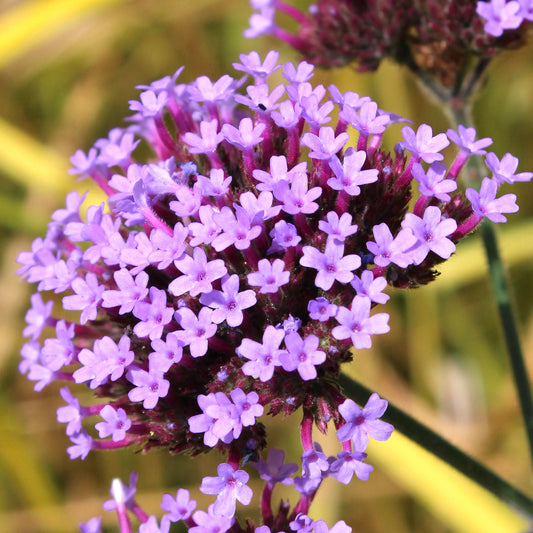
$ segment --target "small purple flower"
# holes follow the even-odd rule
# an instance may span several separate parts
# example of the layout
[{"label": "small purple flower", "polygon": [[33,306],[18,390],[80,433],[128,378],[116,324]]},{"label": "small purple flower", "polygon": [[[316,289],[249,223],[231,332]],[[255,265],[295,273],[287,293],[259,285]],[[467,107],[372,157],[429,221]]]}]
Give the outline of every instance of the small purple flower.
[{"label": "small purple flower", "polygon": [[315,442],[312,449],[305,451],[302,455],[302,473],[303,477],[312,478],[325,478],[330,469],[330,464],[327,457],[323,452],[321,446]]},{"label": "small purple flower", "polygon": [[263,140],[262,134],[265,129],[265,124],[261,123],[254,125],[252,121],[249,117],[245,117],[240,121],[238,129],[230,124],[224,124],[221,131],[226,141],[242,150],[252,148]]},{"label": "small purple flower", "polygon": [[506,29],[517,29],[521,24],[523,19],[520,13],[520,4],[513,0],[506,2],[506,0],[491,0],[488,2],[478,1],[476,7],[477,14],[485,20],[484,30],[490,35],[497,37],[501,36]]},{"label": "small purple flower", "polygon": [[255,305],[257,300],[254,290],[246,290],[239,293],[239,277],[234,274],[230,276],[227,275],[222,278],[221,285],[222,291],[215,290],[200,296],[200,303],[214,309],[211,320],[218,325],[225,320],[230,327],[237,327],[243,322],[244,316],[242,311]]},{"label": "small purple flower", "polygon": [[308,132],[303,135],[301,140],[302,144],[310,148],[311,150],[309,157],[320,160],[329,160],[342,149],[349,139],[349,133],[341,133],[336,137],[333,128],[326,126],[320,128],[318,136]]},{"label": "small purple flower", "polygon": [[282,66],[276,64],[279,56],[279,52],[271,50],[267,54],[263,63],[257,51],[252,51],[248,54],[239,54],[240,63],[236,62],[232,64],[234,69],[252,75],[256,84],[265,83],[266,79],[274,72]]},{"label": "small purple flower", "polygon": [[242,370],[244,374],[255,378],[259,378],[261,382],[266,382],[271,379],[274,372],[275,367],[281,365],[279,357],[285,351],[278,349],[285,336],[285,331],[282,329],[276,329],[274,326],[268,325],[263,334],[262,344],[248,338],[244,338],[241,344],[236,350],[237,354],[250,360],[243,365]]},{"label": "small purple flower", "polygon": [[270,483],[281,483],[287,485],[293,484],[294,481],[291,476],[298,470],[298,466],[294,463],[284,463],[285,457],[285,453],[283,450],[275,448],[270,448],[268,452],[267,460],[265,461],[261,458],[253,465],[260,474],[260,478]]},{"label": "small purple flower", "polygon": [[36,340],[40,337],[42,330],[46,325],[49,318],[50,318],[53,306],[53,300],[44,303],[40,294],[36,293],[31,296],[31,307],[27,312],[25,316],[25,320],[27,324],[23,331],[23,336],[27,337],[31,337],[32,340]]},{"label": "small purple flower", "polygon": [[386,303],[390,297],[386,294],[382,292],[387,286],[387,280],[383,277],[378,277],[374,278],[373,272],[369,270],[362,271],[361,277],[355,276],[351,283],[352,286],[356,291],[358,295],[367,297],[372,301],[381,304]]},{"label": "small purple flower", "polygon": [[174,332],[169,332],[166,336],[165,340],[157,339],[152,340],[151,346],[154,351],[149,354],[149,361],[150,367],[162,373],[167,372],[174,364],[178,364],[181,360],[183,353],[183,344]]},{"label": "small purple flower", "polygon": [[203,356],[207,353],[208,345],[208,339],[214,336],[217,330],[217,325],[213,323],[212,318],[213,310],[203,306],[197,317],[193,311],[187,308],[178,309],[175,313],[176,319],[183,329],[175,332],[176,337],[181,341],[188,345],[191,356],[195,358]]},{"label": "small purple flower", "polygon": [[490,169],[493,174],[493,179],[499,184],[505,182],[511,184],[515,182],[521,182],[530,181],[533,176],[533,172],[524,172],[516,174],[515,173],[518,167],[519,160],[511,154],[507,152],[500,161],[495,154],[491,152],[486,156],[485,161],[486,166]]},{"label": "small purple flower", "polygon": [[319,297],[314,300],[309,300],[307,308],[309,312],[310,317],[314,320],[318,320],[321,322],[327,322],[330,318],[335,316],[338,308],[338,306],[329,302],[325,297]]},{"label": "small purple flower", "polygon": [[380,313],[370,316],[371,302],[369,298],[359,295],[355,296],[349,309],[345,307],[339,307],[335,318],[340,325],[333,328],[332,333],[333,337],[339,340],[342,340],[350,338],[354,347],[358,349],[370,348],[372,344],[371,339],[371,335],[388,333],[390,329],[387,322],[389,317],[387,313]]},{"label": "small purple flower", "polygon": [[318,198],[322,192],[322,187],[315,187],[308,189],[309,183],[306,173],[298,173],[293,178],[290,184],[283,180],[278,182],[274,187],[274,194],[275,198],[283,203],[282,210],[290,214],[295,215],[300,213],[311,214],[318,210],[319,206],[314,200]]},{"label": "small purple flower", "polygon": [[447,168],[443,163],[436,162],[431,164],[426,174],[423,168],[419,163],[414,163],[412,170],[413,177],[419,182],[419,191],[422,195],[430,197],[435,197],[442,202],[446,202],[450,200],[450,196],[448,193],[457,189],[457,184],[455,180],[451,179],[445,179]]},{"label": "small purple flower", "polygon": [[185,143],[190,146],[189,151],[194,154],[207,154],[215,151],[219,143],[221,143],[224,139],[222,132],[217,133],[218,125],[217,118],[210,121],[205,120],[200,123],[200,135],[190,132],[185,133],[182,138]]},{"label": "small purple flower", "polygon": [[352,220],[352,216],[348,213],[343,213],[340,218],[335,211],[329,211],[326,215],[327,220],[319,220],[319,229],[328,235],[328,239],[333,238],[336,244],[343,244],[347,237],[357,232],[358,226],[351,224]]},{"label": "small purple flower", "polygon": [[484,149],[492,144],[493,140],[487,137],[475,141],[477,131],[472,127],[467,128],[462,125],[458,125],[458,132],[452,129],[448,129],[446,133],[449,139],[459,147],[460,151],[466,154],[484,155],[487,153]]},{"label": "small purple flower", "polygon": [[208,512],[206,512],[199,510],[194,513],[192,519],[197,526],[189,527],[189,533],[226,533],[232,526],[236,518],[232,517],[220,516],[214,512],[214,503],[208,507]]},{"label": "small purple flower", "polygon": [[342,427],[337,430],[337,439],[341,442],[352,440],[353,445],[356,452],[363,452],[368,445],[369,437],[379,441],[384,441],[388,439],[394,429],[392,425],[379,419],[384,413],[389,403],[385,400],[380,398],[377,393],[373,393],[368,400],[364,408],[361,409],[352,399],[346,399],[339,407],[339,411],[346,422]]},{"label": "small purple flower", "polygon": [[84,416],[84,409],[80,407],[78,399],[73,396],[67,387],[62,387],[59,392],[63,399],[68,405],[57,408],[57,421],[60,423],[67,423],[66,434],[70,436],[79,433],[82,429],[81,423]]},{"label": "small purple flower", "polygon": [[358,479],[366,481],[373,470],[372,466],[363,462],[367,455],[365,452],[358,452],[352,453],[345,451],[343,451],[337,454],[337,459],[331,463],[331,470],[332,474],[340,483],[349,484],[354,474],[355,474]]},{"label": "small purple flower", "polygon": [[362,103],[358,110],[349,105],[345,105],[339,115],[343,119],[347,122],[355,129],[367,135],[374,134],[382,134],[386,129],[390,122],[389,116],[385,115],[380,115],[377,104],[372,101]]},{"label": "small purple flower", "polygon": [[245,471],[241,470],[234,471],[230,464],[222,463],[217,468],[218,477],[204,477],[199,490],[205,494],[217,495],[216,501],[213,507],[214,514],[226,517],[230,517],[234,516],[236,507],[236,500],[244,505],[248,505],[251,501],[253,495],[252,490],[245,484],[249,481],[249,476]]},{"label": "small purple flower", "polygon": [[212,283],[226,274],[227,270],[222,259],[218,259],[208,262],[206,255],[203,249],[199,247],[194,247],[193,257],[185,254],[182,259],[174,261],[175,266],[184,274],[175,279],[170,283],[168,288],[170,293],[176,296],[182,295],[188,292],[192,296],[196,296],[202,293],[209,293],[212,289]]},{"label": "small purple flower", "polygon": [[98,312],[98,306],[102,299],[105,288],[99,284],[98,279],[94,273],[90,272],[86,274],[85,279],[81,278],[76,278],[72,283],[72,289],[75,294],[63,297],[63,307],[67,310],[81,310],[80,321],[81,326],[91,320],[95,320]]},{"label": "small purple flower", "polygon": [[284,250],[288,248],[296,246],[301,241],[301,237],[299,236],[296,228],[294,225],[283,220],[279,220],[274,226],[270,233],[270,237],[272,238],[272,244],[267,253],[272,253]]},{"label": "small purple flower", "polygon": [[255,419],[263,415],[264,407],[259,402],[259,397],[257,393],[253,391],[247,394],[239,388],[230,391],[231,399],[236,408],[236,412],[242,426],[247,427],[254,425]]},{"label": "small purple flower", "polygon": [[153,409],[157,404],[160,398],[164,398],[168,393],[170,383],[165,379],[161,373],[155,372],[151,372],[138,368],[131,368],[126,375],[127,379],[136,387],[129,391],[128,396],[131,402],[138,402],[142,401],[144,409]]},{"label": "small purple flower", "polygon": [[401,142],[400,145],[411,152],[416,161],[421,159],[425,162],[429,164],[436,161],[440,161],[445,157],[439,152],[449,145],[449,140],[443,132],[433,137],[432,127],[426,124],[421,124],[416,133],[410,126],[404,126],[401,131],[405,141]]},{"label": "small purple flower", "polygon": [[95,424],[95,428],[98,432],[101,439],[105,438],[111,435],[112,437],[112,441],[119,441],[125,439],[127,430],[131,427],[132,423],[128,418],[123,408],[114,409],[111,405],[105,405],[100,412],[100,415],[105,421]]},{"label": "small purple flower", "polygon": [[140,321],[134,327],[135,334],[139,337],[148,337],[152,340],[161,337],[165,326],[171,321],[174,312],[173,308],[167,307],[167,295],[165,291],[152,286],[149,291],[150,302],[140,301],[136,303],[133,309],[133,313]]},{"label": "small purple flower", "polygon": [[326,359],[326,353],[317,349],[319,345],[319,338],[314,335],[309,335],[303,339],[297,332],[291,332],[286,335],[284,340],[287,351],[280,355],[280,361],[284,369],[289,372],[297,370],[301,378],[305,381],[311,380],[317,378],[317,373],[316,366],[322,364]]},{"label": "small purple flower", "polygon": [[164,515],[162,520],[167,520],[170,522],[177,522],[182,520],[186,520],[191,516],[195,509],[197,504],[196,500],[191,500],[190,495],[188,490],[181,488],[176,491],[176,497],[174,498],[169,494],[164,494],[160,508],[168,513]]},{"label": "small purple flower", "polygon": [[435,206],[430,206],[426,208],[422,219],[413,213],[407,213],[402,224],[402,228],[411,230],[413,234],[417,239],[414,249],[408,250],[415,265],[419,265],[422,262],[430,251],[435,253],[444,259],[448,259],[455,250],[455,244],[447,237],[453,233],[457,228],[457,224],[455,220],[450,218],[442,218],[442,214],[439,208]]},{"label": "small purple flower", "polygon": [[408,250],[418,241],[411,231],[407,229],[402,229],[394,238],[385,222],[373,227],[374,241],[367,241],[367,248],[374,256],[373,260],[375,264],[381,267],[386,267],[392,262],[403,268],[406,267],[413,262]]},{"label": "small purple flower", "polygon": [[86,431],[82,429],[79,433],[70,436],[70,439],[73,445],[67,448],[67,452],[69,455],[70,459],[74,459],[79,458],[83,460],[85,459],[92,448],[93,444],[93,440],[90,436]]},{"label": "small purple flower", "polygon": [[258,263],[258,272],[253,272],[248,274],[247,278],[250,286],[256,286],[260,287],[260,293],[265,294],[278,292],[279,288],[289,282],[290,272],[284,270],[285,264],[283,260],[279,259],[275,259],[272,263],[266,259],[261,259]]},{"label": "small purple flower", "polygon": [[318,270],[315,280],[316,286],[324,290],[329,290],[335,281],[345,284],[352,280],[354,275],[352,271],[355,270],[361,266],[361,260],[359,256],[353,254],[344,256],[344,244],[336,244],[335,240],[327,240],[325,251],[321,252],[312,246],[304,246],[302,250],[304,254],[300,260],[300,265]]},{"label": "small purple flower", "polygon": [[496,180],[492,180],[486,177],[482,182],[481,187],[479,192],[474,189],[469,188],[465,191],[465,195],[471,203],[474,211],[477,215],[487,218],[493,222],[498,223],[505,222],[508,220],[502,213],[513,213],[519,210],[516,200],[516,194],[506,194],[498,198],[496,196],[498,188],[498,184]]},{"label": "small purple flower", "polygon": [[125,314],[131,312],[137,303],[143,300],[148,294],[148,274],[142,271],[134,278],[129,270],[124,268],[115,272],[113,276],[117,286],[117,290],[105,290],[102,295],[102,307],[107,308],[119,307],[119,314]]},{"label": "small purple flower", "polygon": [[101,530],[102,518],[100,517],[92,517],[88,522],[84,523],[80,523],[79,526],[81,533],[100,533],[103,531]]}]

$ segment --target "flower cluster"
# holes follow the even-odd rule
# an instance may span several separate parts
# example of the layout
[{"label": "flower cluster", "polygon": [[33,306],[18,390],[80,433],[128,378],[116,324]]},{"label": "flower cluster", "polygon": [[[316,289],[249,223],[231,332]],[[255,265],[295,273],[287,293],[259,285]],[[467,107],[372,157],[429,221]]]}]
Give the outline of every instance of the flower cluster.
[{"label": "flower cluster", "polygon": [[[86,385],[102,400],[98,405],[82,406],[67,386],[60,391],[66,404],[56,413],[72,443],[68,450],[70,458],[85,458],[90,450],[132,446],[144,450],[159,447],[196,454],[215,448],[228,456],[215,477],[205,477],[199,490],[217,497],[207,512],[198,511],[183,490],[162,502],[167,514],[160,526],[133,503],[134,489],[115,482],[109,507],[118,511],[121,525],[126,523],[128,509],[141,518],[141,533],[167,531],[170,522],[182,520],[192,532],[243,530],[234,517],[237,501],[248,506],[252,497],[242,465],[253,462],[266,484],[262,502],[263,525],[255,530],[328,532],[326,524],[309,520],[306,513],[322,479],[330,475],[347,484],[354,475],[365,480],[372,468],[363,462],[369,437],[386,441],[394,428],[380,419],[388,403],[374,394],[363,409],[343,396],[337,381],[342,365],[352,359],[352,351],[371,347],[372,336],[389,332],[388,315],[373,309],[387,302],[386,285],[407,289],[435,279],[435,267],[454,253],[456,243],[486,218],[500,223],[518,209],[513,193],[497,197],[500,184],[532,179],[532,173],[516,173],[518,160],[508,153],[501,160],[492,152],[484,159],[493,176],[484,179],[480,190],[457,191],[457,176],[471,154],[483,155],[491,139],[477,139],[472,127],[435,135],[429,125],[401,128],[403,139],[391,155],[380,146],[384,130],[403,119],[379,109],[369,98],[309,83],[314,68],[307,63],[279,65],[277,52],[269,52],[264,61],[253,51],[233,66],[247,75],[239,80],[227,75],[214,82],[204,75],[190,83],[177,83],[181,71],[140,88],[140,99],[130,102],[129,125],[96,142],[87,153],[75,152],[72,173],[91,177],[107,196],[107,204],[90,205],[81,213],[85,195],[68,193],[65,208],[54,212],[46,236],[35,240],[31,250],[19,254],[20,275],[37,286],[28,314],[20,369],[40,390],[55,381]],[[291,414],[301,409],[302,473],[292,479],[297,467],[283,464],[283,452],[270,450],[266,462],[259,457],[267,442],[262,414]],[[293,483],[301,498],[292,510],[284,503],[274,517],[269,501],[274,483]],[[329,423],[335,426],[341,452],[328,458],[312,438],[313,425],[324,433]],[[440,153],[452,140],[459,153],[448,170]],[[287,82],[271,89],[266,82],[271,73],[281,68]],[[60,297],[63,309],[74,313],[54,312],[51,292]],[[134,154],[144,154],[153,151],[147,162],[138,162]],[[99,531],[98,520],[84,527],[86,532]],[[45,328],[56,330],[53,337],[42,340]],[[417,184],[419,196],[412,204],[413,183]],[[332,529],[349,530],[343,523]]]},{"label": "flower cluster", "polygon": [[[336,67],[356,63],[359,71],[376,71],[382,59],[387,58],[406,66],[419,76],[433,78],[446,88],[453,89],[461,83],[473,59],[483,61],[494,55],[497,50],[522,44],[525,27],[533,18],[533,3],[529,0],[492,0],[488,2],[473,0],[431,0],[424,2],[412,2],[408,0],[319,0],[310,4],[307,14],[281,0],[250,0],[255,11],[250,20],[250,26],[243,35],[250,38],[265,34],[271,34],[298,50],[307,61],[323,67]],[[291,18],[299,25],[294,34],[287,31],[276,22],[277,11]],[[517,30],[503,33],[507,29]]]}]

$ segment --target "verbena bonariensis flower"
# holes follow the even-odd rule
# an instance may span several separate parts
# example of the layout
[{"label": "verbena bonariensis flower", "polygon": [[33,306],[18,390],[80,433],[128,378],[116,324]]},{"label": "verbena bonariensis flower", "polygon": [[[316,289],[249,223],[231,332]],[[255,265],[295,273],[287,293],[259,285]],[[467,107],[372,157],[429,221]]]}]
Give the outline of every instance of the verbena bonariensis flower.
[{"label": "verbena bonariensis flower", "polygon": [[[516,173],[518,160],[508,153],[500,160],[491,152],[485,159],[493,177],[484,179],[480,190],[457,191],[457,175],[471,154],[483,155],[491,139],[477,139],[472,127],[435,135],[429,125],[401,128],[403,138],[391,155],[380,146],[384,130],[402,119],[378,109],[377,104],[354,93],[311,86],[312,67],[304,62],[282,66],[287,83],[271,89],[265,81],[277,68],[277,52],[270,52],[264,61],[253,51],[233,66],[248,76],[239,80],[226,75],[214,82],[203,76],[188,84],[176,82],[181,71],[143,87],[126,129],[115,129],[86,153],[75,152],[72,173],[91,177],[107,196],[107,204],[91,205],[80,215],[86,195],[68,194],[65,208],[54,212],[46,235],[18,256],[21,276],[38,287],[28,314],[20,369],[40,390],[55,380],[90,387],[101,403],[83,407],[67,386],[60,390],[66,404],[56,412],[73,444],[67,449],[71,458],[85,458],[90,450],[132,446],[144,450],[159,447],[196,454],[215,448],[227,455],[216,476],[203,478],[200,490],[217,498],[207,512],[195,511],[185,490],[163,499],[164,518],[161,527],[133,502],[134,481],[129,489],[116,481],[108,508],[117,510],[122,531],[128,531],[128,509],[141,519],[141,532],[167,530],[170,522],[182,520],[193,532],[243,530],[234,517],[237,502],[247,506],[253,498],[243,466],[251,461],[266,484],[261,506],[264,531],[328,531],[325,523],[311,521],[306,514],[321,480],[330,475],[347,484],[353,476],[366,480],[372,467],[363,462],[368,439],[387,440],[394,428],[380,419],[388,404],[374,393],[363,408],[343,396],[337,381],[343,363],[351,362],[353,351],[371,347],[373,335],[388,333],[388,314],[373,309],[387,301],[386,285],[408,289],[434,280],[437,265],[451,256],[457,243],[485,217],[499,223],[518,208],[513,193],[496,197],[500,184],[531,179],[532,173]],[[284,465],[284,452],[271,449],[266,460],[259,458],[267,443],[263,414],[290,414],[301,409],[302,474],[294,479],[296,465]],[[292,510],[284,502],[274,516],[270,499],[275,483],[293,484],[302,497]],[[314,424],[322,432],[334,424],[341,451],[329,459],[311,438]],[[459,153],[448,170],[440,153],[452,140]],[[79,313],[76,321],[53,309],[51,291],[61,296],[63,309]],[[56,336],[42,340],[44,328],[55,328]],[[97,531],[100,523],[93,520],[83,531]],[[142,163],[133,156],[152,152]],[[338,121],[331,117],[335,106],[340,112]],[[417,187],[420,194],[412,205],[412,193]],[[341,522],[335,528],[350,531]]]},{"label": "verbena bonariensis flower", "polygon": [[[406,66],[422,77],[432,77],[445,87],[453,89],[460,85],[474,60],[482,62],[491,57],[499,50],[523,44],[526,27],[533,18],[533,3],[529,0],[512,1],[494,0],[487,2],[472,0],[429,0],[421,3],[408,0],[321,0],[310,3],[307,13],[281,0],[251,0],[252,7],[256,10],[250,19],[250,26],[244,33],[249,38],[269,33],[298,50],[307,61],[323,67],[336,67],[356,63],[359,71],[374,71],[385,57]],[[297,21],[298,29],[291,34],[277,23],[276,11],[286,15]]]}]

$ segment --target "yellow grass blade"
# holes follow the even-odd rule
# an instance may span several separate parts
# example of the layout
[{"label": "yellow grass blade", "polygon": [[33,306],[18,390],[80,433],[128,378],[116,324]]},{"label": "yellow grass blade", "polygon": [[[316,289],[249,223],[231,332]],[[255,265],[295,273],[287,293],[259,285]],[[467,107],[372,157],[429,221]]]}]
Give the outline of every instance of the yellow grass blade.
[{"label": "yellow grass blade", "polygon": [[385,443],[371,442],[367,450],[371,462],[383,470],[410,493],[455,533],[521,533],[527,530],[528,524],[527,520],[488,492],[399,433],[395,431],[390,440]]},{"label": "yellow grass blade", "polygon": [[35,0],[33,1],[25,2],[7,11],[0,19],[0,68],[12,61],[41,43],[45,39],[55,34],[64,27],[82,17],[114,5],[125,0]]},{"label": "yellow grass blade", "polygon": [[63,193],[72,187],[73,178],[68,175],[68,162],[63,158],[25,133],[0,118],[0,170],[12,177],[16,182],[38,191]]}]

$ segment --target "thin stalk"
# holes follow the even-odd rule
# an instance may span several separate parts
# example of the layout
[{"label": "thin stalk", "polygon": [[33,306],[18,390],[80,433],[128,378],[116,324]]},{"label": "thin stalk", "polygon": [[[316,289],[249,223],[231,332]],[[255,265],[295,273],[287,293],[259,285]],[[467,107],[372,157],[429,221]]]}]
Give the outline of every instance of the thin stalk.
[{"label": "thin stalk", "polygon": [[[387,410],[381,418],[385,421],[394,425],[397,430],[416,443],[500,499],[507,504],[533,518],[533,500],[473,458],[427,427],[394,405],[389,402]],[[339,381],[344,390],[344,394],[359,404],[364,405],[373,391],[342,373]]]},{"label": "thin stalk", "polygon": [[[488,221],[484,221],[481,225],[481,234],[489,269],[489,273],[503,331],[524,423],[528,441],[531,462],[533,466],[533,397],[529,378],[520,341],[516,318],[513,310],[510,287],[507,278],[503,260],[499,251],[495,227]],[[456,127],[460,122],[466,127],[470,127],[472,122],[467,104],[466,105],[452,110]],[[483,173],[479,156],[472,156],[467,164],[475,171],[475,185],[480,185]]]}]

